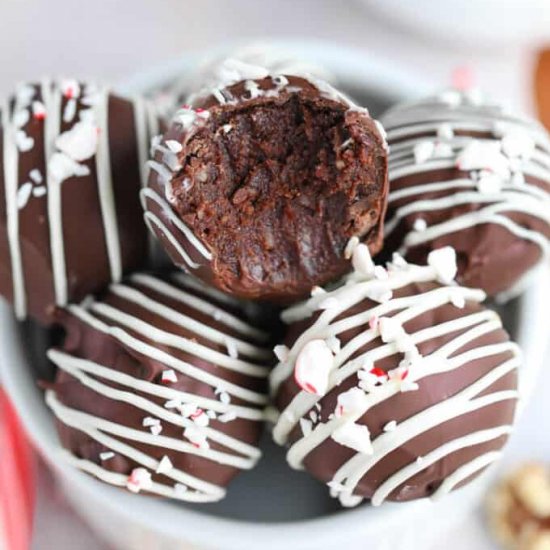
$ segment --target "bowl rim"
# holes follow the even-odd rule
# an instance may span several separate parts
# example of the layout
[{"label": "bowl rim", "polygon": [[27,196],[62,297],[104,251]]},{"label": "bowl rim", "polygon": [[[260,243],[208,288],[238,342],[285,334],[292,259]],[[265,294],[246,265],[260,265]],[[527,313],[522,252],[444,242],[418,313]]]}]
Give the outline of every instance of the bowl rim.
[{"label": "bowl rim", "polygon": [[[356,541],[362,535],[385,531],[433,510],[433,504],[428,500],[415,501],[406,505],[390,503],[378,508],[362,507],[321,517],[280,523],[251,522],[206,514],[197,509],[181,508],[170,502],[146,496],[135,497],[70,467],[63,467],[60,448],[50,413],[43,402],[29,369],[21,368],[27,361],[21,332],[7,304],[0,304],[0,378],[20,415],[24,426],[34,444],[53,468],[64,485],[69,499],[72,491],[77,491],[95,505],[100,503],[105,510],[175,539],[183,537],[193,544],[242,550],[255,547],[259,536],[265,550],[279,548],[282,542],[292,540],[292,548],[305,550]],[[345,47],[321,40],[309,41],[292,40],[288,41],[269,41],[270,45],[291,49],[299,56],[342,70],[342,58],[349,73],[365,87],[395,100],[422,94],[431,88],[430,84],[407,71],[398,69],[392,63],[356,48]],[[543,362],[546,345],[546,327],[550,319],[550,312],[545,311],[544,304],[549,303],[548,272],[539,274],[536,283],[524,295],[520,303],[518,341],[523,344],[525,359],[532,372],[538,371]],[[199,57],[195,54],[185,56],[138,75],[115,87],[120,93],[135,94],[161,85],[193,67]],[[437,508],[447,507],[450,514],[480,489],[474,484],[447,497]],[[525,387],[535,385],[533,377]],[[185,525],[194,525],[192,530],[185,529]],[[215,53],[223,48],[207,52]]]}]

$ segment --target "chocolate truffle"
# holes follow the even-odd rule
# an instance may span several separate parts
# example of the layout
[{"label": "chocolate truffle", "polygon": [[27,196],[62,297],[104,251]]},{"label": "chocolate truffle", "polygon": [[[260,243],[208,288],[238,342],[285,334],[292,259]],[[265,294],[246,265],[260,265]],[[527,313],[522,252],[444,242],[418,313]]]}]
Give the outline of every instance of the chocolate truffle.
[{"label": "chocolate truffle", "polygon": [[154,145],[155,153],[148,188],[142,192],[146,221],[177,265],[224,291],[243,298],[288,301],[307,295],[313,286],[336,279],[349,270],[349,263],[344,257],[344,248],[351,236],[359,237],[374,253],[380,249],[387,191],[385,142],[380,128],[364,109],[358,107],[329,85],[310,77],[271,75],[265,69],[233,61],[222,66],[224,84],[195,96],[192,106],[185,106],[175,114],[171,128]]},{"label": "chocolate truffle", "polygon": [[550,142],[547,132],[536,122],[508,112],[499,105],[485,100],[478,93],[451,90],[431,98],[395,107],[382,117],[391,147],[389,175],[390,190],[386,229],[385,251],[388,256],[397,250],[412,262],[423,263],[430,251],[445,246],[453,246],[458,254],[458,281],[465,285],[480,288],[502,300],[521,292],[534,268],[550,256]]},{"label": "chocolate truffle", "polygon": [[497,458],[510,432],[517,398],[518,348],[509,339],[497,314],[481,305],[485,293],[451,283],[455,270],[453,249],[445,248],[430,253],[427,266],[408,265],[399,255],[385,268],[372,264],[366,247],[360,243],[352,253],[357,271],[344,285],[327,293],[317,289],[310,300],[285,311],[283,317],[289,325],[286,343],[274,349],[280,361],[273,372],[271,381],[280,415],[273,434],[277,443],[290,446],[286,459],[293,468],[303,468],[328,485],[344,506],[352,506],[367,498],[376,506],[386,500],[403,501],[431,496],[437,498],[470,481]]},{"label": "chocolate truffle", "polygon": [[226,484],[241,470],[252,468],[260,457],[258,446],[266,402],[266,376],[271,354],[265,345],[266,335],[241,318],[233,303],[223,302],[209,290],[203,290],[183,275],[168,281],[147,274],[134,274],[126,283],[112,285],[101,300],[88,300],[80,306],[71,305],[59,314],[67,334],[63,348],[49,350],[48,357],[59,369],[56,381],[46,393],[46,400],[56,417],[58,430],[67,462],[109,484],[181,500],[196,502],[218,501],[224,497]]},{"label": "chocolate truffle", "polygon": [[84,298],[88,293],[100,290],[111,281],[118,281],[124,272],[140,266],[145,261],[147,237],[138,196],[141,182],[146,177],[142,168],[147,159],[150,133],[158,131],[154,116],[143,101],[122,99],[95,85],[68,80],[21,85],[2,110],[0,161],[0,294],[13,304],[17,318],[24,319],[28,315],[49,325],[54,307]]}]

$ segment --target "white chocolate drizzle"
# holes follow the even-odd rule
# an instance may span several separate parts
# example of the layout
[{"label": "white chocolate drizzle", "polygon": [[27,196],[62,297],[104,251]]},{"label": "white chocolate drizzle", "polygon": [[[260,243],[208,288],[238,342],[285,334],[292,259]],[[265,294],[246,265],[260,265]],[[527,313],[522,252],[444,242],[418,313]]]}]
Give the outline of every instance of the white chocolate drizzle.
[{"label": "white chocolate drizzle", "polygon": [[[470,412],[499,402],[518,399],[515,388],[486,393],[493,384],[520,366],[519,348],[510,341],[479,346],[460,352],[463,348],[477,339],[500,329],[502,324],[498,314],[491,310],[459,315],[455,319],[407,333],[404,324],[450,303],[459,310],[467,302],[481,303],[486,295],[481,291],[458,286],[448,278],[457,271],[453,249],[445,248],[431,252],[427,267],[409,264],[397,255],[387,268],[387,278],[381,281],[373,275],[353,273],[343,285],[323,295],[318,295],[283,312],[283,320],[289,324],[316,316],[312,323],[285,352],[271,374],[272,393],[294,376],[300,381],[295,371],[303,351],[313,342],[328,341],[353,329],[357,334],[333,351],[332,366],[322,396],[300,383],[301,389],[280,414],[273,431],[274,440],[281,445],[287,443],[291,433],[312,410],[322,404],[323,396],[351,377],[358,377],[358,385],[339,395],[337,408],[322,423],[316,411],[314,426],[292,443],[286,455],[291,468],[302,469],[303,460],[329,437],[357,452],[335,472],[329,484],[332,496],[338,497],[343,505],[355,506],[363,499],[353,493],[363,477],[391,452],[419,435]],[[389,422],[373,441],[357,422],[375,406],[403,392],[418,391],[426,377],[467,367],[471,361],[501,355],[509,356],[474,382],[447,399],[434,404],[404,420]],[[421,462],[414,460],[382,481],[372,497],[372,505],[379,505],[396,489],[417,473],[451,453],[467,447],[494,440],[511,432],[511,426],[503,425],[473,433],[445,443],[426,454]],[[486,466],[499,456],[492,451],[450,475],[437,490],[436,497],[441,496],[465,478]],[[372,288],[383,284],[388,295],[358,313],[346,315],[347,311],[369,298],[373,300]],[[420,293],[395,297],[393,293],[414,283],[439,282],[438,286]],[[450,339],[426,357],[420,354],[418,345],[451,334]],[[394,356],[399,368],[386,372],[376,367],[378,361]],[[383,343],[357,356],[358,351],[380,337]],[[322,302],[327,296],[334,299],[333,308],[322,309]],[[364,244],[356,244],[353,254],[358,254]],[[309,349],[308,360],[315,362]]]},{"label": "white chocolate drizzle", "polygon": [[[223,371],[233,371],[255,378],[266,378],[269,370],[260,364],[270,357],[270,351],[260,345],[267,336],[216,305],[177,285],[171,284],[149,275],[136,274],[127,284],[113,284],[110,291],[132,307],[144,308],[160,319],[166,319],[206,340],[207,344],[163,330],[129,314],[124,305],[118,308],[91,299],[81,306],[68,305],[69,312],[94,329],[111,336],[129,350],[166,366],[159,383],[150,382],[91,361],[73,356],[62,350],[50,349],[48,358],[60,369],[103,398],[120,401],[143,411],[143,425],[127,426],[124,421],[98,417],[64,405],[52,389],[47,392],[46,401],[60,422],[87,435],[105,447],[104,453],[124,456],[138,464],[146,473],[133,471],[130,477],[115,473],[89,460],[80,459],[65,451],[63,455],[69,463],[111,484],[192,502],[213,502],[225,497],[225,489],[175,467],[174,452],[196,455],[216,463],[243,469],[251,469],[260,457],[260,450],[210,425],[216,418],[223,424],[238,420],[263,422],[267,396],[230,382],[223,375]],[[186,314],[171,305],[175,301],[199,313],[212,314],[223,325],[232,328],[231,340],[244,358],[235,358],[223,348],[223,341],[228,335],[201,322],[191,314]],[[172,388],[182,374],[213,388],[215,397],[206,397]],[[170,350],[179,351],[215,365],[220,369],[219,374],[211,374],[178,357]],[[172,451],[172,461],[166,454],[160,461],[137,449],[132,441]],[[167,425],[181,427],[181,438],[164,435]],[[158,473],[172,481],[172,485],[154,479]],[[212,448],[209,441],[222,446],[223,450]],[[132,486],[141,479],[146,481],[145,485]],[[235,332],[244,338],[234,336]]]},{"label": "white chocolate drizzle", "polygon": [[[484,101],[476,95],[452,90],[426,100],[395,107],[382,117],[390,142],[389,174],[390,184],[411,176],[425,175],[425,181],[409,186],[399,184],[389,193],[389,205],[400,202],[386,222],[386,236],[391,235],[406,216],[414,216],[421,221],[406,235],[398,252],[405,255],[413,247],[427,243],[437,238],[482,224],[497,224],[518,237],[534,244],[540,249],[540,263],[550,259],[550,138],[544,129],[534,121],[508,113],[499,105]],[[478,208],[428,226],[425,221],[424,214],[473,203]],[[525,214],[542,222],[547,228],[546,235],[538,230],[527,228],[512,218],[514,213]],[[463,176],[440,181],[431,173],[437,170],[453,168],[469,173]],[[522,291],[530,274],[526,274],[514,287],[499,297],[504,300]],[[436,198],[426,198],[427,193],[442,193]],[[473,132],[479,135],[456,135]]]},{"label": "white chocolate drizzle", "polygon": [[[122,275],[122,263],[110,158],[109,129],[109,97],[107,89],[100,90],[92,84],[81,85],[72,80],[56,82],[46,80],[37,85],[21,85],[17,88],[13,105],[6,104],[2,111],[2,130],[4,134],[3,161],[7,219],[7,230],[11,262],[15,313],[20,320],[27,316],[27,293],[19,233],[20,214],[31,200],[45,200],[47,204],[49,238],[56,305],[65,306],[69,299],[63,221],[62,199],[64,182],[70,178],[90,175],[89,161],[95,162],[98,192],[110,272],[112,281],[119,281]],[[133,103],[136,129],[136,146],[140,160],[148,156],[149,128],[155,117],[150,114],[150,106],[138,101]],[[32,168],[28,176],[30,180],[20,180],[19,167],[21,155],[38,146],[43,147],[46,165]],[[32,118],[44,122],[43,143],[38,144],[26,134],[24,128]],[[71,126],[62,133],[62,123]],[[65,109],[61,108],[64,96],[66,100]]]}]

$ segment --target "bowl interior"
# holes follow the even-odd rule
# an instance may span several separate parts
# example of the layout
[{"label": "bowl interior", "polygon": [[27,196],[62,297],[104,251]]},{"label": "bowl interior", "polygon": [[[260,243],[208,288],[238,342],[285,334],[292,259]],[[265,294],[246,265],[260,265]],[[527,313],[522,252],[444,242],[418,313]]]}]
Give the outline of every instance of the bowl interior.
[{"label": "bowl interior", "polygon": [[[142,496],[136,497],[102,483],[78,471],[68,471],[57,456],[59,448],[51,414],[44,404],[37,380],[50,380],[53,372],[44,357],[44,350],[59,338],[59,334],[46,332],[31,323],[17,326],[8,307],[0,303],[0,352],[3,360],[0,364],[0,372],[29,433],[42,453],[75,492],[81,492],[119,514],[126,514],[154,529],[169,531],[176,536],[183,520],[195,527],[193,536],[200,540],[200,532],[206,530],[213,536],[216,529],[225,548],[255,548],[238,542],[243,529],[250,535],[262,533],[262,545],[273,549],[303,525],[316,525],[308,540],[315,547],[329,546],[329,540],[341,542],[375,524],[380,528],[387,528],[391,521],[432,509],[430,502],[401,505],[388,504],[378,509],[363,506],[351,511],[342,511],[334,499],[330,498],[325,487],[303,473],[293,471],[287,466],[284,451],[273,444],[269,433],[264,435],[262,446],[264,456],[256,469],[243,473],[231,484],[226,499],[219,503],[195,507]],[[284,47],[296,56],[326,65],[341,87],[368,109],[375,117],[397,100],[424,93],[430,87],[427,83],[378,59],[371,59],[364,52],[337,47],[326,43],[285,43]],[[151,92],[193,70],[196,59],[187,56],[119,85],[118,90],[130,94]],[[511,302],[501,310],[508,330],[521,341],[525,335],[526,311],[530,311],[539,327],[543,317],[540,303],[532,292],[525,306],[525,298]],[[467,489],[453,494],[437,507],[445,507],[451,517],[468,495]],[[286,529],[274,531],[270,526],[278,527],[283,522]]]}]

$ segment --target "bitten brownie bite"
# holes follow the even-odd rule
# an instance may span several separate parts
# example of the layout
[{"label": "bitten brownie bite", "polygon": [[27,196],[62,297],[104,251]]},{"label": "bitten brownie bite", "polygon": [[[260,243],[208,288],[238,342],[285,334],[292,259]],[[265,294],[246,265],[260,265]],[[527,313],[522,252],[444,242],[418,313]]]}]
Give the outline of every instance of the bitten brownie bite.
[{"label": "bitten brownie bite", "polygon": [[329,85],[310,77],[271,75],[262,68],[231,61],[222,66],[223,81],[219,87],[195,96],[192,105],[186,105],[176,113],[171,128],[153,146],[155,153],[148,188],[142,193],[146,221],[177,265],[224,291],[243,298],[288,301],[307,295],[313,286],[337,279],[349,269],[349,263],[344,257],[344,248],[351,236],[359,237],[375,253],[380,249],[387,191],[387,155],[382,130],[367,113]]},{"label": "bitten brownie bite", "polygon": [[340,287],[328,293],[316,288],[311,299],[282,313],[289,326],[285,344],[274,348],[279,360],[270,381],[280,415],[273,432],[277,443],[289,446],[287,459],[292,468],[305,469],[330,487],[331,494],[348,507],[367,499],[375,506],[386,500],[405,501],[431,496],[437,498],[469,482],[498,458],[512,428],[517,397],[517,374],[519,351],[503,329],[498,314],[481,306],[484,292],[455,285],[452,280],[456,270],[454,251],[448,247],[429,253],[427,267],[408,264],[397,254],[387,268],[373,265],[365,245],[359,244],[352,253],[356,272]]},{"label": "bitten brownie bite", "polygon": [[550,257],[550,140],[545,129],[534,121],[509,112],[499,105],[483,99],[478,93],[450,90],[424,100],[395,107],[382,117],[391,147],[389,176],[390,182],[389,206],[386,221],[385,258],[389,257],[393,251],[399,251],[411,262],[423,263],[430,251],[445,246],[456,248],[458,262],[458,281],[465,285],[483,289],[490,295],[503,300],[520,292],[535,267]]},{"label": "bitten brownie bite", "polygon": [[63,348],[48,351],[48,357],[59,369],[55,383],[46,391],[46,400],[57,420],[57,426],[67,462],[111,485],[191,502],[211,502],[223,499],[228,482],[241,470],[253,468],[260,456],[258,442],[262,429],[266,401],[266,378],[272,352],[266,346],[266,335],[243,320],[236,303],[230,303],[181,274],[167,280],[144,274],[134,274],[125,284],[112,284],[101,300],[88,300],[80,306],[71,305],[58,314],[67,334]]},{"label": "bitten brownie bite", "polygon": [[0,161],[0,294],[12,303],[19,320],[30,316],[46,324],[51,323],[54,307],[84,298],[88,293],[100,290],[111,281],[118,281],[124,272],[140,266],[145,261],[147,237],[138,196],[141,183],[145,178],[144,167],[148,154],[150,135],[158,130],[155,117],[143,101],[122,99],[91,83],[63,80],[20,85],[2,110]]}]

